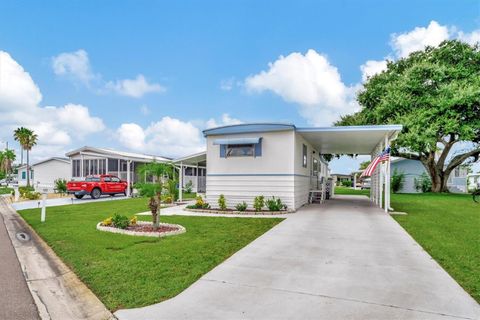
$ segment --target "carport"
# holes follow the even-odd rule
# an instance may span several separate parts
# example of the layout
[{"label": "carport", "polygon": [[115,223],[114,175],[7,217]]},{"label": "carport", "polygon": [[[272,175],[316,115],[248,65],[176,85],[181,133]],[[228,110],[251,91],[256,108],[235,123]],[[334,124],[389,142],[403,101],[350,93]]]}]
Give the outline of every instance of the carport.
[{"label": "carport", "polygon": [[[342,154],[365,155],[370,155],[371,161],[380,154],[386,147],[390,145],[391,141],[395,140],[402,129],[402,125],[376,125],[372,126],[351,126],[329,127],[296,128],[296,131],[302,135],[306,140],[317,148],[321,154]],[[386,192],[390,189],[390,159],[377,166],[371,177],[371,188],[370,197],[371,201],[386,211],[390,208],[390,192]]]}]

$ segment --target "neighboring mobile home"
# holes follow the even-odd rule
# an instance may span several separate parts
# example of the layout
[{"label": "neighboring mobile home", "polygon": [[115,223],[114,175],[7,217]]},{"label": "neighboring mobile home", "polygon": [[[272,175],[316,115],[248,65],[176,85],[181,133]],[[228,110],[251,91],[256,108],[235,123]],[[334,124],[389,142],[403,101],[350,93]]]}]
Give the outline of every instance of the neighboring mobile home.
[{"label": "neighboring mobile home", "polygon": [[109,174],[117,176],[121,179],[132,183],[143,180],[143,177],[138,177],[136,173],[136,169],[141,164],[153,162],[167,162],[171,159],[163,157],[129,152],[119,151],[110,149],[85,146],[67,153],[66,156],[70,158],[71,162],[71,175],[73,180],[84,180],[88,175]]},{"label": "neighboring mobile home", "polygon": [[[35,163],[30,166],[30,185],[34,187],[39,191],[41,189],[46,188],[53,191],[55,180],[60,179],[71,180],[71,166],[69,158],[53,157]],[[27,183],[27,169],[26,165],[23,165],[18,168],[18,182],[20,186],[25,186]]]},{"label": "neighboring mobile home", "polygon": [[[402,158],[396,158],[391,160],[391,165],[392,175],[396,172],[404,174],[404,178],[403,185],[397,193],[421,193],[422,191],[418,183],[422,179],[422,175],[425,177],[429,177],[426,169],[420,161]],[[467,192],[467,178],[469,167],[467,166],[457,166],[451,173],[447,182],[447,187],[450,192],[457,193],[463,193]]]},{"label": "neighboring mobile home", "polygon": [[[402,127],[398,125],[312,128],[298,128],[291,124],[266,123],[268,124],[244,124],[208,129],[203,132],[207,140],[206,165],[207,169],[206,188],[206,199],[212,204],[216,204],[221,193],[225,196],[229,207],[245,200],[251,208],[255,196],[278,197],[292,209],[296,209],[308,203],[310,191],[318,189],[320,184],[329,176],[328,164],[323,158],[322,154],[364,154],[373,155],[380,152],[400,131]],[[372,194],[372,200],[381,205],[382,200],[380,181],[380,169],[373,178],[376,187]],[[182,163],[188,161],[188,157],[184,157]]]}]

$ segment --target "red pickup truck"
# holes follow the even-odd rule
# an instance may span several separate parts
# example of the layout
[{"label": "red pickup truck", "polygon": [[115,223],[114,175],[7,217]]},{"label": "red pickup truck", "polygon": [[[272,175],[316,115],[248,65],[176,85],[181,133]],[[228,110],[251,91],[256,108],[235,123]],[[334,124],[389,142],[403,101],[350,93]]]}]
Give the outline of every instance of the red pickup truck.
[{"label": "red pickup truck", "polygon": [[92,176],[88,176],[84,181],[71,181],[67,183],[67,192],[74,195],[78,199],[82,199],[86,195],[90,195],[94,199],[98,199],[101,195],[106,194],[113,196],[116,194],[122,194],[126,195],[127,189],[127,182],[121,180],[117,177],[112,175],[96,175]]}]

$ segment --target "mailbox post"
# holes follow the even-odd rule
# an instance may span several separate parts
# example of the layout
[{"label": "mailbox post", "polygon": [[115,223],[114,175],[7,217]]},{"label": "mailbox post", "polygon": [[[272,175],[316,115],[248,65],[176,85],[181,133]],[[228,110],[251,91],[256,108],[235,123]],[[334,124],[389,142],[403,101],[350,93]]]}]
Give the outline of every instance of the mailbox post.
[{"label": "mailbox post", "polygon": [[46,218],[46,201],[48,190],[49,189],[44,188],[42,192],[42,200],[41,217],[41,222],[45,222]]}]

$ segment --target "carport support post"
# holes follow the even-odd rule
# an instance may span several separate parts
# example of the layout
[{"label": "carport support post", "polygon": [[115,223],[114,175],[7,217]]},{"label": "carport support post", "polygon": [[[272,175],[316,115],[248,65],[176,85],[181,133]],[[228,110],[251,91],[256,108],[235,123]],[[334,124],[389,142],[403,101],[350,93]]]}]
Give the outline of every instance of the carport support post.
[{"label": "carport support post", "polygon": [[131,196],[130,195],[130,182],[131,184],[130,170],[131,160],[127,160],[127,197]]},{"label": "carport support post", "polygon": [[[390,185],[390,157],[389,155],[388,159],[385,164],[385,201],[384,206],[385,212],[389,212],[388,211],[390,207],[390,198],[391,194]],[[389,139],[387,134],[385,137],[385,146],[388,147],[389,145]]]},{"label": "carport support post", "polygon": [[183,201],[183,162],[180,162],[179,177],[179,201]]}]

